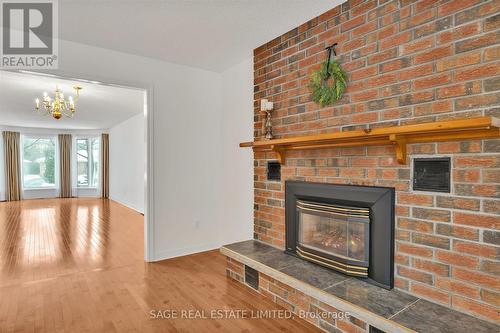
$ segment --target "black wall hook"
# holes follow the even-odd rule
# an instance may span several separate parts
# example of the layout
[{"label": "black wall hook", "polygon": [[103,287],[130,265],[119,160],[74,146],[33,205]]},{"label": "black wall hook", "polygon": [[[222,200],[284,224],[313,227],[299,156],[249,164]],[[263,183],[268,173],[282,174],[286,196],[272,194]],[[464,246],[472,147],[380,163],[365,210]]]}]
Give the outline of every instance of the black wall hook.
[{"label": "black wall hook", "polygon": [[325,48],[325,50],[328,50],[329,59],[330,58],[332,50],[335,56],[337,56],[335,49],[335,48],[338,44],[339,43],[335,43]]},{"label": "black wall hook", "polygon": [[329,66],[331,61],[332,55],[332,51],[334,55],[337,56],[335,49],[335,48],[338,44],[339,43],[335,43],[325,48],[328,52],[327,60],[326,73],[326,81],[331,75]]}]

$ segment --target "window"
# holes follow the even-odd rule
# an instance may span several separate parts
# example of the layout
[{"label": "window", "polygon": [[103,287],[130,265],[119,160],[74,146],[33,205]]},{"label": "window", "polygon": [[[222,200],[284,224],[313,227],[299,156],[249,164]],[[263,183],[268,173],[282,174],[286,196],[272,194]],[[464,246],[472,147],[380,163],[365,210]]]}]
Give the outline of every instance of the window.
[{"label": "window", "polygon": [[55,168],[56,163],[55,159],[56,153],[56,138],[23,137],[23,161],[22,165],[23,175],[23,184],[24,188],[54,188],[56,183],[55,182],[56,177]]},{"label": "window", "polygon": [[76,140],[77,150],[76,148],[77,158],[77,187],[97,187],[99,176],[99,162],[100,142],[99,138],[81,138]]}]

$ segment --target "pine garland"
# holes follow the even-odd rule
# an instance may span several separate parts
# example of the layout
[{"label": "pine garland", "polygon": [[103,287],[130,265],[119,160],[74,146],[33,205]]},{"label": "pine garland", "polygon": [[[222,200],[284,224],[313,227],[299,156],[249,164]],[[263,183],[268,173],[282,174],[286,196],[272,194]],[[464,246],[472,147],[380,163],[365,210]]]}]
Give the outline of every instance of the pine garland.
[{"label": "pine garland", "polygon": [[347,75],[336,60],[327,61],[323,62],[320,69],[311,74],[310,88],[312,91],[312,100],[317,103],[318,103],[323,107],[332,105],[342,97],[347,85]]}]

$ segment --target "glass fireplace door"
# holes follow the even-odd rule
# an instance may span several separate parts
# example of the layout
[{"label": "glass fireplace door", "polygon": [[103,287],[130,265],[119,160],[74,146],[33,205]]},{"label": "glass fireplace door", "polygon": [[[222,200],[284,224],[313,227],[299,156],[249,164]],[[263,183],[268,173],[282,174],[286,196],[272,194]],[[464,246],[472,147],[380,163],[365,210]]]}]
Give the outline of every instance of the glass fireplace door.
[{"label": "glass fireplace door", "polygon": [[369,209],[325,204],[299,200],[297,204],[298,228],[298,242],[297,247],[299,255],[306,256],[313,261],[317,260],[326,265],[332,265],[339,270],[356,275],[363,275],[368,272],[364,268],[368,267],[369,255],[369,232],[370,224]]}]

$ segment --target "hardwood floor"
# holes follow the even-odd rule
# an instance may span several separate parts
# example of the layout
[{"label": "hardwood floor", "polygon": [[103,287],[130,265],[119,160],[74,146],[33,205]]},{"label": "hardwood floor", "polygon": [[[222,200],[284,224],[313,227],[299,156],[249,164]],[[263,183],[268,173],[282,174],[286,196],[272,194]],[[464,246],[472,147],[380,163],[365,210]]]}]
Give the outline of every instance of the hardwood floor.
[{"label": "hardwood floor", "polygon": [[[238,310],[255,311],[280,309],[275,304],[247,288],[225,277],[225,259],[216,250],[150,264],[143,262],[143,216],[108,199],[74,199],[29,200],[18,202],[0,203],[0,332],[227,332],[315,332],[319,330],[301,319],[206,319],[202,318],[190,319],[182,318],[188,314],[192,317],[204,314],[209,317],[212,310]],[[158,313],[176,315],[177,319],[151,319],[151,310],[158,317]]]}]

